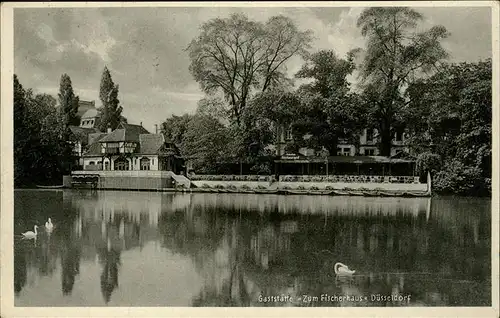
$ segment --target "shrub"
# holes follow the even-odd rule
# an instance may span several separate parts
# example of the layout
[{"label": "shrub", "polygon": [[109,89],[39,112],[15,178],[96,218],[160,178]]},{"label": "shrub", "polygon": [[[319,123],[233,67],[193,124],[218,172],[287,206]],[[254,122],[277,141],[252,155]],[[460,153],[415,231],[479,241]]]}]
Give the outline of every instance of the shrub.
[{"label": "shrub", "polygon": [[252,189],[251,188],[249,185],[245,184],[244,183],[241,187],[241,189],[248,190]]},{"label": "shrub", "polygon": [[305,187],[304,186],[300,186],[296,189],[301,190],[305,190]]},{"label": "shrub", "polygon": [[467,166],[455,158],[444,166],[446,167],[435,176],[433,183],[433,190],[438,193],[445,194],[470,195],[487,195],[491,190],[491,180],[482,177],[482,171],[480,168],[476,167]]},{"label": "shrub", "polygon": [[205,183],[203,185],[202,183],[202,188],[211,188],[210,185],[209,185]]},{"label": "shrub", "polygon": [[213,187],[216,189],[224,189],[224,186],[220,184],[218,184]]},{"label": "shrub", "polygon": [[426,182],[427,172],[430,172],[431,176],[435,176],[441,170],[442,166],[442,162],[441,157],[437,154],[429,152],[424,152],[419,155],[416,161],[416,167],[417,173],[420,177],[420,182]]},{"label": "shrub", "polygon": [[316,186],[313,186],[309,189],[312,190],[318,190],[320,189]]},{"label": "shrub", "polygon": [[266,189],[268,188],[262,185],[258,185],[257,189]]}]

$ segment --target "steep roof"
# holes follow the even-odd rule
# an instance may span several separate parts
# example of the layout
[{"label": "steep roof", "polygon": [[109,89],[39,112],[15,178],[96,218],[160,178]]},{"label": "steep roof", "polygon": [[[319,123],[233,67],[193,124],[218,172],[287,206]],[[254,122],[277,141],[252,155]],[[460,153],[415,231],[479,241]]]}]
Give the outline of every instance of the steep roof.
[{"label": "steep roof", "polygon": [[97,142],[101,139],[107,135],[107,133],[95,132],[97,133],[92,133],[88,135],[88,143],[90,144],[94,144],[92,143]]},{"label": "steep roof", "polygon": [[87,111],[91,109],[95,109],[95,101],[90,101],[80,100],[79,99],[77,116],[82,117]]},{"label": "steep roof", "polygon": [[165,143],[164,137],[163,134],[143,134],[139,135],[140,146],[139,151],[142,154],[157,154],[161,148]]},{"label": "steep roof", "polygon": [[96,108],[90,108],[92,109],[88,109],[81,117],[82,119],[87,118],[93,118],[101,116]]},{"label": "steep roof", "polygon": [[97,136],[97,140],[89,146],[88,150],[82,155],[85,156],[100,156],[102,155],[101,150],[101,144],[98,142],[100,138],[98,137]]},{"label": "steep roof", "polygon": [[77,126],[69,126],[70,129],[72,133],[77,139],[79,141],[83,144],[81,145],[85,145],[88,143],[89,139],[89,135],[98,132],[98,130],[93,128],[84,128]]},{"label": "steep roof", "polygon": [[139,135],[144,134],[150,134],[143,126],[137,125],[121,123],[114,131],[103,138],[100,142],[118,142],[122,141],[135,142],[139,142]]}]

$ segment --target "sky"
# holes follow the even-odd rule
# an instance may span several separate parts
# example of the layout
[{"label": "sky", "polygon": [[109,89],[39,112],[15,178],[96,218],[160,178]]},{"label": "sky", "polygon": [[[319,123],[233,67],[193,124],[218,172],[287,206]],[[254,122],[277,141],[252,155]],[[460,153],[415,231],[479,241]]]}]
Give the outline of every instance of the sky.
[{"label": "sky", "polygon": [[[351,49],[365,46],[365,41],[355,23],[364,8],[358,7],[286,7],[248,8],[238,7],[163,7],[163,8],[18,8],[14,9],[14,70],[23,86],[36,92],[57,95],[61,75],[66,72],[71,78],[74,91],[82,100],[95,100],[100,107],[99,94],[100,77],[105,66],[110,70],[114,82],[119,85],[119,98],[129,123],[143,123],[144,127],[153,133],[155,124],[159,124],[172,114],[193,113],[196,109],[197,103],[204,95],[189,71],[189,57],[185,50],[191,40],[198,35],[201,24],[215,17],[224,18],[235,12],[243,12],[251,19],[263,22],[275,15],[284,15],[293,19],[301,30],[311,29],[315,36],[312,52],[323,49],[332,49],[341,57]],[[451,35],[441,43],[449,53],[451,62],[472,62],[491,57],[492,44],[491,9],[486,7],[415,7],[425,18],[419,27],[423,29],[439,24],[446,27]],[[303,61],[296,57],[287,64],[288,73],[292,75],[298,71]]]}]

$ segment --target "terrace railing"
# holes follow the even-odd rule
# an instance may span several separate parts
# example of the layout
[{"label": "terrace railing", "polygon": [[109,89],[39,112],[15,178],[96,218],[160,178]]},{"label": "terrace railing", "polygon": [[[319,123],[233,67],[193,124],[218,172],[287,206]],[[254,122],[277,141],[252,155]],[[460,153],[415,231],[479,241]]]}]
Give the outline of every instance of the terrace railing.
[{"label": "terrace railing", "polygon": [[418,176],[379,176],[357,175],[333,175],[329,176],[307,175],[281,175],[280,178],[280,182],[319,182],[342,183],[392,183],[415,184],[420,183]]},{"label": "terrace railing", "polygon": [[206,181],[264,181],[269,182],[273,180],[275,176],[263,175],[189,175],[189,179],[193,181],[197,181],[201,180]]},{"label": "terrace railing", "polygon": [[[313,182],[346,183],[391,183],[416,184],[420,183],[419,177],[409,176],[379,176],[357,175],[333,175],[329,176],[313,175],[282,175],[278,178],[280,182]],[[274,176],[262,175],[192,175],[188,178],[193,181],[264,181],[269,182],[274,180]]]}]

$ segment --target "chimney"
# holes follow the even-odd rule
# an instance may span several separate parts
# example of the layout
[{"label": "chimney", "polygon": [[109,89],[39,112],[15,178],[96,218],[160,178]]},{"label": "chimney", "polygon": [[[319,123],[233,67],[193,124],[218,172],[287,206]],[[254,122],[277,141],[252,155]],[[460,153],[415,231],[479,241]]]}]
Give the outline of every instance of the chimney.
[{"label": "chimney", "polygon": [[159,125],[155,124],[155,134],[158,134],[158,126]]},{"label": "chimney", "polygon": [[142,128],[142,122],[141,120],[140,125]]},{"label": "chimney", "polygon": [[108,124],[107,133],[111,133],[112,129],[111,130],[110,124]]}]

